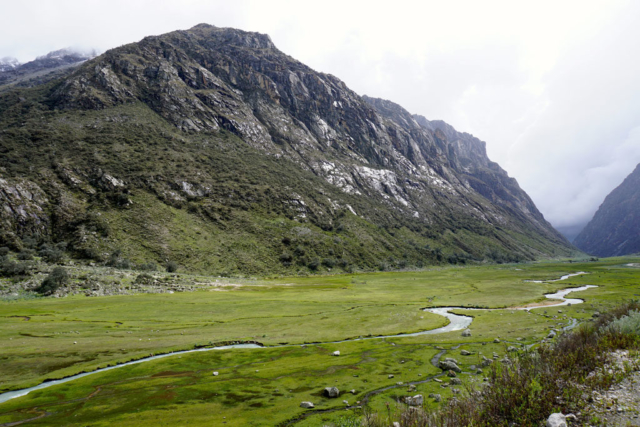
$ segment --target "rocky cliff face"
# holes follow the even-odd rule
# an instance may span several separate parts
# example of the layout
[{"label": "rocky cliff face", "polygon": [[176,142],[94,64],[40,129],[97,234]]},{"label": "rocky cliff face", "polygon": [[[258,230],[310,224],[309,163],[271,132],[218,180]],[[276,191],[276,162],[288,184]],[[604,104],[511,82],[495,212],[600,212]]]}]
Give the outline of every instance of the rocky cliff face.
[{"label": "rocky cliff face", "polygon": [[[525,259],[570,252],[571,246],[545,220],[514,179],[487,157],[484,143],[469,134],[460,133],[445,123],[412,115],[393,102],[358,96],[336,77],[317,72],[279,51],[267,35],[201,24],[187,31],[178,31],[114,49],[86,63],[56,84],[39,89],[49,116],[48,123],[26,138],[53,160],[62,189],[82,205],[98,193],[134,194],[137,189],[152,193],[164,204],[197,203],[199,208],[215,203],[218,209],[238,209],[233,199],[247,200],[252,221],[282,214],[294,222],[311,224],[328,236],[350,215],[358,224],[352,243],[362,247],[385,234],[385,242],[377,241],[368,262],[399,264],[394,257],[400,252],[415,265],[422,256],[427,263],[443,261],[442,252],[456,259]],[[97,166],[122,185],[106,190],[97,185],[91,168]],[[3,112],[7,122],[15,123],[19,102],[7,95]],[[3,142],[25,138],[24,129],[11,128],[0,137]],[[3,166],[12,177],[26,170],[11,163],[11,154],[5,154]],[[135,160],[142,152],[156,157],[153,164]],[[242,170],[239,164],[251,158],[261,163]],[[239,187],[221,189],[238,180],[247,180]],[[402,239],[413,241],[410,248],[399,249]],[[221,170],[233,171],[225,180]],[[263,168],[254,181],[255,167]],[[270,249],[273,258],[282,248]],[[264,224],[253,230],[259,236]],[[285,171],[292,181],[283,182]],[[73,132],[61,135],[61,127]],[[46,147],[37,141],[50,140]]]},{"label": "rocky cliff face", "polygon": [[635,169],[623,182],[606,197],[592,219],[574,241],[575,246],[590,254],[603,257],[624,255],[640,253],[640,163]]}]

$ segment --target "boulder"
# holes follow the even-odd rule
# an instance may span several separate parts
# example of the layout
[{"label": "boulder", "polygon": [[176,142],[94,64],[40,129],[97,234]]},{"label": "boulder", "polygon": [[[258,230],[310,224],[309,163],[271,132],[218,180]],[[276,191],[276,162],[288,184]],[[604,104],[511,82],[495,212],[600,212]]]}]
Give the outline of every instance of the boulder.
[{"label": "boulder", "polygon": [[462,371],[461,370],[456,363],[452,361],[445,360],[439,362],[439,368],[443,370],[444,371],[448,371],[450,370],[458,373]]},{"label": "boulder", "polygon": [[462,337],[469,337],[471,336],[471,332],[470,329],[465,329],[462,333]]},{"label": "boulder", "polygon": [[334,356],[340,356],[340,351],[335,351],[331,354]]},{"label": "boulder", "polygon": [[460,354],[464,356],[468,356],[472,354],[472,353],[466,350],[462,350],[461,349]]},{"label": "boulder", "polygon": [[456,363],[457,364],[459,363],[456,359],[452,358],[446,358],[443,360],[450,362]]},{"label": "boulder", "polygon": [[457,376],[457,374],[452,370],[450,370],[447,372],[447,376],[453,378]]},{"label": "boulder", "polygon": [[551,339],[555,337],[556,336],[556,332],[552,330],[548,335],[547,338]]},{"label": "boulder", "polygon": [[404,400],[407,405],[412,406],[422,406],[424,402],[423,396],[421,395],[416,395],[412,397],[410,396],[405,398]]},{"label": "boulder", "polygon": [[546,422],[546,427],[569,427],[567,426],[566,417],[561,413],[552,413],[548,418]]},{"label": "boulder", "polygon": [[513,346],[509,346],[507,350],[509,352],[517,352],[518,350],[517,348]]},{"label": "boulder", "polygon": [[495,343],[500,343],[500,339],[498,338],[496,338],[492,341]]},{"label": "boulder", "polygon": [[217,376],[220,374],[216,371],[214,371],[213,374],[213,376]]},{"label": "boulder", "polygon": [[457,378],[453,378],[450,380],[450,384],[453,385],[461,385],[462,383],[461,379]]},{"label": "boulder", "polygon": [[340,393],[338,388],[336,387],[326,387],[323,391],[323,395],[326,397],[332,398],[336,398],[338,397]]},{"label": "boulder", "polygon": [[394,375],[393,374],[389,374],[388,377],[390,379],[394,378]]},{"label": "boulder", "polygon": [[311,402],[302,401],[300,405],[301,408],[310,409],[314,408],[314,404]]}]

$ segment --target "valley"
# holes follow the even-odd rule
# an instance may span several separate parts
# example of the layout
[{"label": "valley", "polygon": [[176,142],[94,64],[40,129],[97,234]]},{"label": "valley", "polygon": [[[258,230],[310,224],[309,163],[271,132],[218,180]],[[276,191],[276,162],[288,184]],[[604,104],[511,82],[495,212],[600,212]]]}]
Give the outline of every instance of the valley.
[{"label": "valley", "polygon": [[[92,297],[77,294],[63,298],[4,298],[0,331],[3,348],[0,378],[3,391],[33,386],[47,379],[59,378],[157,354],[237,343],[259,343],[263,348],[237,348],[179,354],[98,373],[34,392],[0,404],[0,425],[11,425],[43,415],[30,423],[81,425],[169,425],[182,424],[267,425],[323,425],[364,409],[386,412],[388,402],[393,409],[401,396],[441,394],[443,401],[455,394],[454,387],[443,388],[434,378],[447,379],[434,362],[447,357],[456,358],[463,372],[459,376],[463,385],[481,383],[484,375],[475,373],[485,358],[503,358],[516,349],[539,344],[551,331],[590,320],[594,313],[623,300],[637,298],[640,293],[640,269],[632,267],[639,259],[629,257],[587,262],[552,261],[520,264],[437,267],[416,271],[233,280],[181,274],[150,273],[156,277],[169,276],[193,287],[190,291]],[[422,310],[431,307],[461,307],[452,313],[473,317],[468,338],[458,330],[437,334],[357,340],[362,337],[402,334],[436,329],[449,323],[445,317]],[[598,286],[570,294],[570,298],[583,298],[585,303],[523,310],[515,308],[545,301],[544,294],[587,285]],[[321,396],[324,387],[338,387],[341,397],[332,399]],[[314,402],[315,409],[300,409],[302,401]],[[425,406],[439,405],[432,399],[426,399]]]}]

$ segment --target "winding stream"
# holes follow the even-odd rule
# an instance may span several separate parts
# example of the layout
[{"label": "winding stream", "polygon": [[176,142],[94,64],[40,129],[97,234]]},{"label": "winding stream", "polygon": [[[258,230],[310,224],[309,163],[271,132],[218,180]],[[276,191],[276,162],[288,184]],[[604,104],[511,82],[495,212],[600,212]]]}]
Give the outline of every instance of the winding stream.
[{"label": "winding stream", "polygon": [[[257,349],[266,347],[256,344],[235,344],[225,346],[179,351],[149,357],[74,375],[62,379],[47,381],[33,387],[7,392],[0,394],[0,404],[9,400],[26,395],[32,391],[39,390],[78,379],[86,376],[103,372],[122,367],[146,362],[172,356],[196,352],[236,349]],[[469,316],[454,314],[449,310],[485,310],[483,309],[458,307],[439,307],[423,309],[426,311],[446,317],[450,323],[442,327],[430,330],[413,333],[366,337],[354,339],[310,344],[308,345],[316,345],[347,342],[362,340],[405,337],[438,334],[466,329],[471,325],[473,318]],[[584,301],[580,299],[568,299],[564,297],[570,293],[597,287],[592,284],[580,287],[568,288],[552,294],[545,294],[546,298],[561,300],[558,304],[532,306],[517,308],[521,310],[527,310],[560,306],[571,304],[579,304]],[[567,279],[573,276],[588,273],[580,272],[563,276],[559,279],[546,282],[554,282]],[[294,345],[278,345],[267,347],[272,348],[290,347]],[[533,283],[542,283],[537,281]],[[506,310],[514,310],[507,308]]]}]

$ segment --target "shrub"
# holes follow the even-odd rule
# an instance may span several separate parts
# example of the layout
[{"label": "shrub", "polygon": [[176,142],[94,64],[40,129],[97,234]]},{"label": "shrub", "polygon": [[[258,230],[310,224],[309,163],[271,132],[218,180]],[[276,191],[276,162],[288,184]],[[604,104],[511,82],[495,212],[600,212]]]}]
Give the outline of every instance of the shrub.
[{"label": "shrub", "polygon": [[322,261],[322,265],[323,265],[328,268],[333,268],[336,264],[336,263],[335,259],[331,258],[324,258]]},{"label": "shrub", "polygon": [[155,262],[151,261],[146,263],[141,264],[137,267],[139,270],[148,271],[158,271],[159,267],[158,266]]},{"label": "shrub", "polygon": [[8,247],[0,247],[0,257],[2,257],[8,255],[10,251]]},{"label": "shrub", "polygon": [[24,249],[24,250],[19,253],[18,252],[17,258],[20,260],[32,260],[33,258],[33,250],[29,249]]},{"label": "shrub", "polygon": [[10,260],[6,258],[0,259],[0,275],[8,277],[20,276],[24,276],[29,274],[29,264],[24,262],[15,262]]},{"label": "shrub", "polygon": [[178,264],[174,261],[169,261],[166,265],[166,271],[170,273],[176,272],[178,269]]},{"label": "shrub", "polygon": [[44,280],[38,288],[37,287],[35,291],[43,295],[49,295],[53,294],[56,290],[68,283],[69,279],[69,276],[66,270],[62,267],[56,267]]},{"label": "shrub", "polygon": [[42,244],[39,250],[39,254],[46,262],[53,263],[59,263],[63,261],[64,257],[64,251],[67,245],[65,242],[61,242],[55,245],[47,244]]},{"label": "shrub", "polygon": [[307,266],[308,266],[308,268],[314,271],[318,269],[320,265],[320,261],[318,258],[314,258],[310,260]]}]

